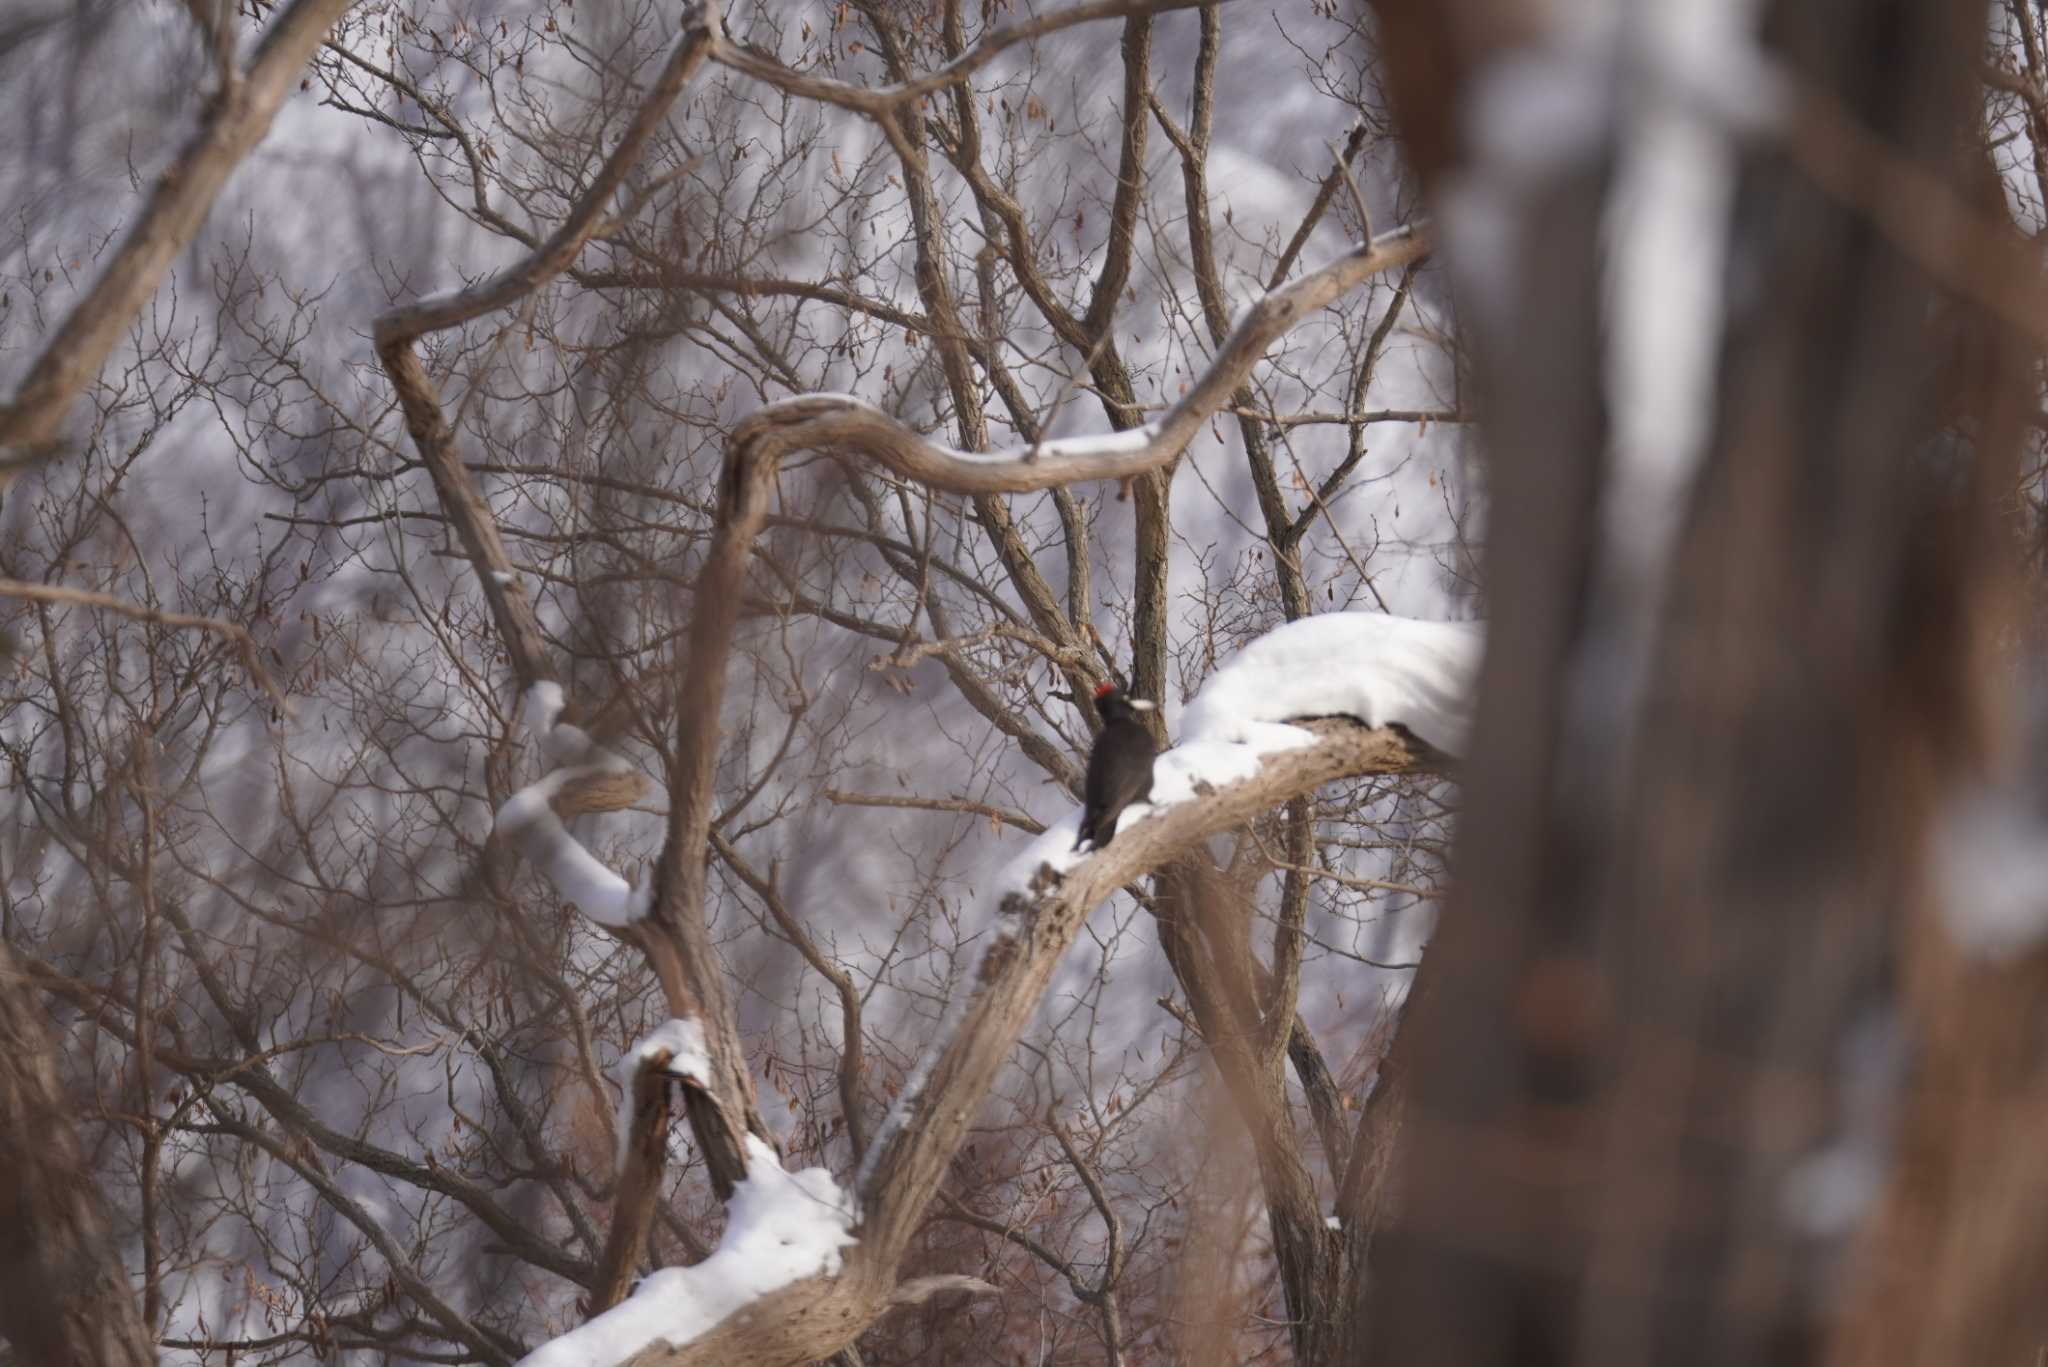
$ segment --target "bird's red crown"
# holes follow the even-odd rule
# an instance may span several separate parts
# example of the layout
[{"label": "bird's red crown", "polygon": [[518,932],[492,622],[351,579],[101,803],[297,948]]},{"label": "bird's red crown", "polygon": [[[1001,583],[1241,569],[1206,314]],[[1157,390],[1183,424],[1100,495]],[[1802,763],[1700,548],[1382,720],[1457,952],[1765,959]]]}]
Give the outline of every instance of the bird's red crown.
[{"label": "bird's red crown", "polygon": [[1115,681],[1108,681],[1097,686],[1093,693],[1093,697],[1098,701],[1119,690]]}]

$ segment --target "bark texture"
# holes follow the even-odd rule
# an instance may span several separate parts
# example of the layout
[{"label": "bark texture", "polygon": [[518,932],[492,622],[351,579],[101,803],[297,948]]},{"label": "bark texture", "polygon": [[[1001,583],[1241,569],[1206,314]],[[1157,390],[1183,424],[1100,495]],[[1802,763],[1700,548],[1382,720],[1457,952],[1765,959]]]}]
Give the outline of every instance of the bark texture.
[{"label": "bark texture", "polygon": [[56,1367],[136,1367],[155,1362],[155,1354],[89,1166],[79,1144],[69,1105],[59,1085],[39,991],[16,967],[6,946],[0,943],[0,1327],[21,1362]]},{"label": "bark texture", "polygon": [[[1763,43],[1790,91],[1788,129],[1744,148],[1730,222],[1728,308],[1712,431],[1647,617],[1631,617],[1628,573],[1597,519],[1615,484],[1605,427],[1600,248],[1611,161],[1628,103],[1614,100],[1605,141],[1513,185],[1509,288],[1473,313],[1494,499],[1489,650],[1467,783],[1457,882],[1388,1073],[1406,1092],[1392,1179],[1398,1207],[1376,1250],[1360,1360],[1390,1363],[1799,1363],[1827,1354],[1834,1251],[1797,1217],[1800,1188],[1839,1137],[1844,1043],[1884,998],[1900,934],[1920,912],[1926,841],[1948,792],[1984,757],[2005,581],[2000,522],[2024,389],[2011,338],[1925,222],[1953,221],[1973,179],[1967,148],[1981,9],[1840,2],[1771,8]],[[1427,176],[1499,174],[1460,133],[1482,69],[1504,51],[1537,64],[1568,61],[1550,35],[1477,22],[1487,4],[1387,4],[1385,31],[1407,137]],[[1956,1351],[1922,1356],[1897,1332],[1854,1361],[2028,1361],[2039,1346],[2005,1291],[1947,1302],[1974,1329],[1934,1337]],[[1924,1188],[2007,1167],[2010,1142],[1926,1130],[1899,1179]],[[1810,122],[1824,108],[1859,130],[1862,175],[1818,163]],[[1971,1048],[1936,1048],[1923,1066],[1951,1069],[2016,1028],[1952,1010],[1981,1027]],[[1924,1277],[1966,1241],[1914,1243]],[[1925,1297],[1892,1295],[1889,1322],[1921,1323]],[[2009,1284],[2020,1262],[1956,1274]],[[1970,1066],[1930,1085],[1972,1093]],[[2038,1243],[1998,1223],[2007,1253]],[[1910,183],[1929,207],[1894,199]],[[1985,1146],[1967,1166],[1957,1142]]]}]

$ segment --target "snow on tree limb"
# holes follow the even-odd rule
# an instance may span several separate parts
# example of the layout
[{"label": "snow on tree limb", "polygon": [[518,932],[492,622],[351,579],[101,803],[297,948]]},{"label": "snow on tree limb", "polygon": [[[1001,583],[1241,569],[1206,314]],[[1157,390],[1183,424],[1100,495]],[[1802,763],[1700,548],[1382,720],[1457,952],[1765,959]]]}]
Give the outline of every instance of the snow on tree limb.
[{"label": "snow on tree limb", "polygon": [[614,1076],[622,1091],[616,1123],[615,1182],[612,1217],[591,1287],[590,1303],[593,1314],[603,1314],[619,1304],[644,1256],[647,1238],[659,1200],[671,1122],[671,1078],[704,1093],[710,1093],[715,1073],[704,1031],[698,1019],[668,1019],[619,1059]]},{"label": "snow on tree limb", "polygon": [[1183,734],[1190,740],[1248,742],[1293,717],[1348,714],[1371,726],[1398,724],[1448,755],[1463,754],[1483,640],[1480,624],[1425,621],[1374,612],[1349,611],[1314,615],[1284,625],[1250,643],[1207,678],[1183,718]]},{"label": "snow on tree limb", "polygon": [[[1014,886],[1015,872],[1031,861],[1021,854],[1004,877],[1005,932],[993,939],[922,1087],[875,1145],[875,1156],[855,1185],[860,1204],[859,1244],[846,1253],[842,1270],[782,1285],[713,1325],[696,1340],[649,1346],[629,1359],[631,1367],[695,1367],[699,1364],[801,1362],[826,1357],[848,1343],[890,1305],[896,1286],[895,1270],[987,1091],[1034,1014],[1053,972],[1094,907],[1124,885],[1165,865],[1212,836],[1329,782],[1360,775],[1429,772],[1441,759],[1399,731],[1325,719],[1303,725],[1312,743],[1263,756],[1254,774],[1128,828],[1107,846],[1073,864],[1065,876],[1025,875],[1025,886]],[[1027,848],[1027,854],[1060,844],[1058,826]],[[1071,845],[1074,825],[1068,818],[1064,844]]]},{"label": "snow on tree limb", "polygon": [[599,860],[569,832],[564,820],[585,812],[621,809],[645,794],[648,782],[619,755],[595,744],[581,728],[560,720],[565,701],[559,684],[544,680],[529,687],[522,704],[522,721],[540,748],[560,765],[513,795],[497,810],[492,834],[513,842],[553,884],[558,894],[598,923],[619,928],[645,917],[650,904],[649,889],[633,884]]},{"label": "snow on tree limb", "polygon": [[670,1018],[639,1042],[615,1064],[615,1080],[622,1090],[617,1121],[617,1162],[623,1169],[632,1121],[634,1080],[645,1069],[682,1079],[702,1087],[709,1087],[712,1072],[701,1022],[695,1020]]},{"label": "snow on tree limb", "polygon": [[1231,397],[1272,344],[1305,319],[1374,276],[1423,258],[1432,248],[1426,227],[1408,226],[1390,232],[1265,295],[1244,312],[1209,365],[1184,396],[1156,420],[1128,431],[1021,444],[995,453],[965,452],[928,438],[856,396],[814,393],[771,403],[741,422],[732,437],[735,452],[819,450],[872,459],[903,478],[949,492],[979,494],[1030,492],[1088,480],[1125,479],[1169,465]]},{"label": "snow on tree limb", "polygon": [[751,1302],[794,1281],[836,1275],[842,1263],[841,1250],[857,1242],[851,1231],[856,1216],[852,1200],[822,1167],[786,1172],[771,1147],[749,1135],[747,1174],[727,1203],[727,1226],[716,1251],[700,1264],[662,1269],[645,1278],[627,1300],[522,1358],[519,1367],[611,1367],[655,1344],[692,1340]]}]

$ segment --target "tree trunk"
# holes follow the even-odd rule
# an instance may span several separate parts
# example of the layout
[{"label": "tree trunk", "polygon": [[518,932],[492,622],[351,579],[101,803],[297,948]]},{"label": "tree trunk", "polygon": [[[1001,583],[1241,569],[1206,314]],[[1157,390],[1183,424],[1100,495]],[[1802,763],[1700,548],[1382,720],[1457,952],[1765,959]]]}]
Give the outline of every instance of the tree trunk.
[{"label": "tree trunk", "polygon": [[[1832,1248],[1798,1214],[1842,1133],[1841,1056],[1884,997],[1896,939],[1923,890],[1922,849],[1941,800],[1985,751],[1987,655],[2004,596],[1998,501],[2009,488],[2023,378],[2010,343],[1979,310],[1945,296],[1947,256],[1895,192],[1913,176],[1934,199],[1962,197],[1981,9],[1836,2],[1776,7],[1763,36],[1787,83],[1785,129],[1743,149],[1729,223],[1728,311],[1710,436],[1657,590],[1646,592],[1602,522],[1629,516],[1605,428],[1600,248],[1610,159],[1632,105],[1614,97],[1603,140],[1507,186],[1511,284],[1472,310],[1492,458],[1491,633],[1466,792],[1457,881],[1389,1072],[1409,1088],[1392,1178],[1397,1209],[1376,1247],[1365,1360],[1392,1363],[1784,1363],[1814,1361],[1826,1348]],[[1395,86],[1426,176],[1486,177],[1488,150],[1459,145],[1460,76],[1491,59],[1431,7],[1389,4],[1388,68],[1446,76],[1435,88]],[[1883,150],[1850,170],[1821,134],[1839,125]],[[1568,63],[1561,47],[1536,42],[1521,61]],[[2002,1361],[1976,1351],[1915,1360]]]},{"label": "tree trunk", "polygon": [[20,1361],[44,1367],[136,1367],[155,1362],[154,1351],[58,1082],[39,994],[0,942],[0,1327]]}]

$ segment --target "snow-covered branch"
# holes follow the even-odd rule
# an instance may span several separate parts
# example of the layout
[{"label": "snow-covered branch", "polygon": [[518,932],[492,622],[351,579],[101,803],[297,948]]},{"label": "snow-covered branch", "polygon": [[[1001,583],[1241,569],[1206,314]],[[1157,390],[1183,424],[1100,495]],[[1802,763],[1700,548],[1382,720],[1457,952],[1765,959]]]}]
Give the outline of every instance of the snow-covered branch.
[{"label": "snow-covered branch", "polygon": [[1133,430],[1023,444],[992,453],[966,452],[928,438],[854,395],[809,394],[769,404],[740,423],[732,438],[735,452],[816,450],[873,460],[907,480],[952,492],[975,494],[1030,492],[1090,480],[1127,479],[1171,464],[1213,415],[1224,407],[1274,342],[1310,315],[1374,276],[1404,266],[1427,255],[1432,246],[1426,228],[1405,227],[1386,234],[1263,296],[1243,314],[1205,371],[1183,396],[1158,419]]},{"label": "snow-covered branch", "polygon": [[1074,26],[1105,19],[1145,16],[1224,3],[1229,0],[1091,0],[1085,3],[992,28],[956,57],[923,76],[880,87],[856,85],[789,68],[762,51],[721,39],[713,54],[715,60],[793,95],[814,99],[881,118],[895,110],[962,81],[1014,45]]},{"label": "snow-covered branch", "polygon": [[727,1225],[716,1252],[695,1266],[665,1268],[645,1278],[625,1301],[527,1355],[519,1367],[611,1367],[652,1346],[689,1342],[768,1293],[804,1279],[833,1277],[841,1268],[841,1250],[857,1242],[852,1232],[856,1214],[852,1200],[822,1167],[786,1172],[771,1147],[749,1135],[747,1174],[727,1203]]},{"label": "snow-covered branch", "polygon": [[[1072,853],[1079,813],[1071,813],[1020,849],[993,882],[996,927],[933,1049],[902,1091],[858,1179],[859,1241],[836,1267],[775,1281],[762,1300],[728,1302],[724,1275],[711,1277],[719,1318],[707,1316],[699,1291],[684,1287],[668,1315],[639,1295],[613,1314],[630,1329],[634,1367],[746,1361],[806,1361],[831,1355],[893,1303],[896,1267],[986,1094],[1091,909],[1120,888],[1170,863],[1209,838],[1339,778],[1432,770],[1463,737],[1464,703],[1478,665],[1482,639],[1478,625],[1415,622],[1372,613],[1337,613],[1282,627],[1219,669],[1190,706],[1185,741],[1158,759],[1153,805],[1132,809],[1113,840],[1087,856]],[[624,1329],[616,1339],[589,1340],[591,1353],[628,1342]],[[614,1363],[586,1352],[578,1361]]]},{"label": "snow-covered branch", "polygon": [[648,781],[622,757],[595,743],[583,729],[561,719],[565,703],[560,685],[546,680],[529,687],[522,705],[522,723],[543,753],[558,766],[511,797],[497,810],[493,834],[515,844],[555,886],[558,895],[601,924],[621,928],[645,916],[649,903],[648,889],[631,883],[601,861],[570,833],[564,821],[582,813],[621,809],[646,794]]},{"label": "snow-covered branch", "polygon": [[1290,718],[1345,714],[1372,726],[1398,725],[1447,755],[1463,754],[1485,632],[1478,623],[1426,621],[1374,612],[1336,612],[1307,617],[1281,626],[1246,646],[1207,678],[1183,717],[1182,732],[1190,741],[1256,743],[1279,727],[1298,736],[1300,728],[1283,725]]},{"label": "snow-covered branch", "polygon": [[615,1184],[612,1217],[592,1287],[591,1308],[601,1314],[619,1305],[641,1260],[659,1199],[668,1146],[671,1116],[670,1083],[674,1079],[702,1094],[711,1094],[714,1071],[703,1027],[697,1019],[669,1019],[619,1059],[614,1076],[621,1091],[616,1122]]}]

